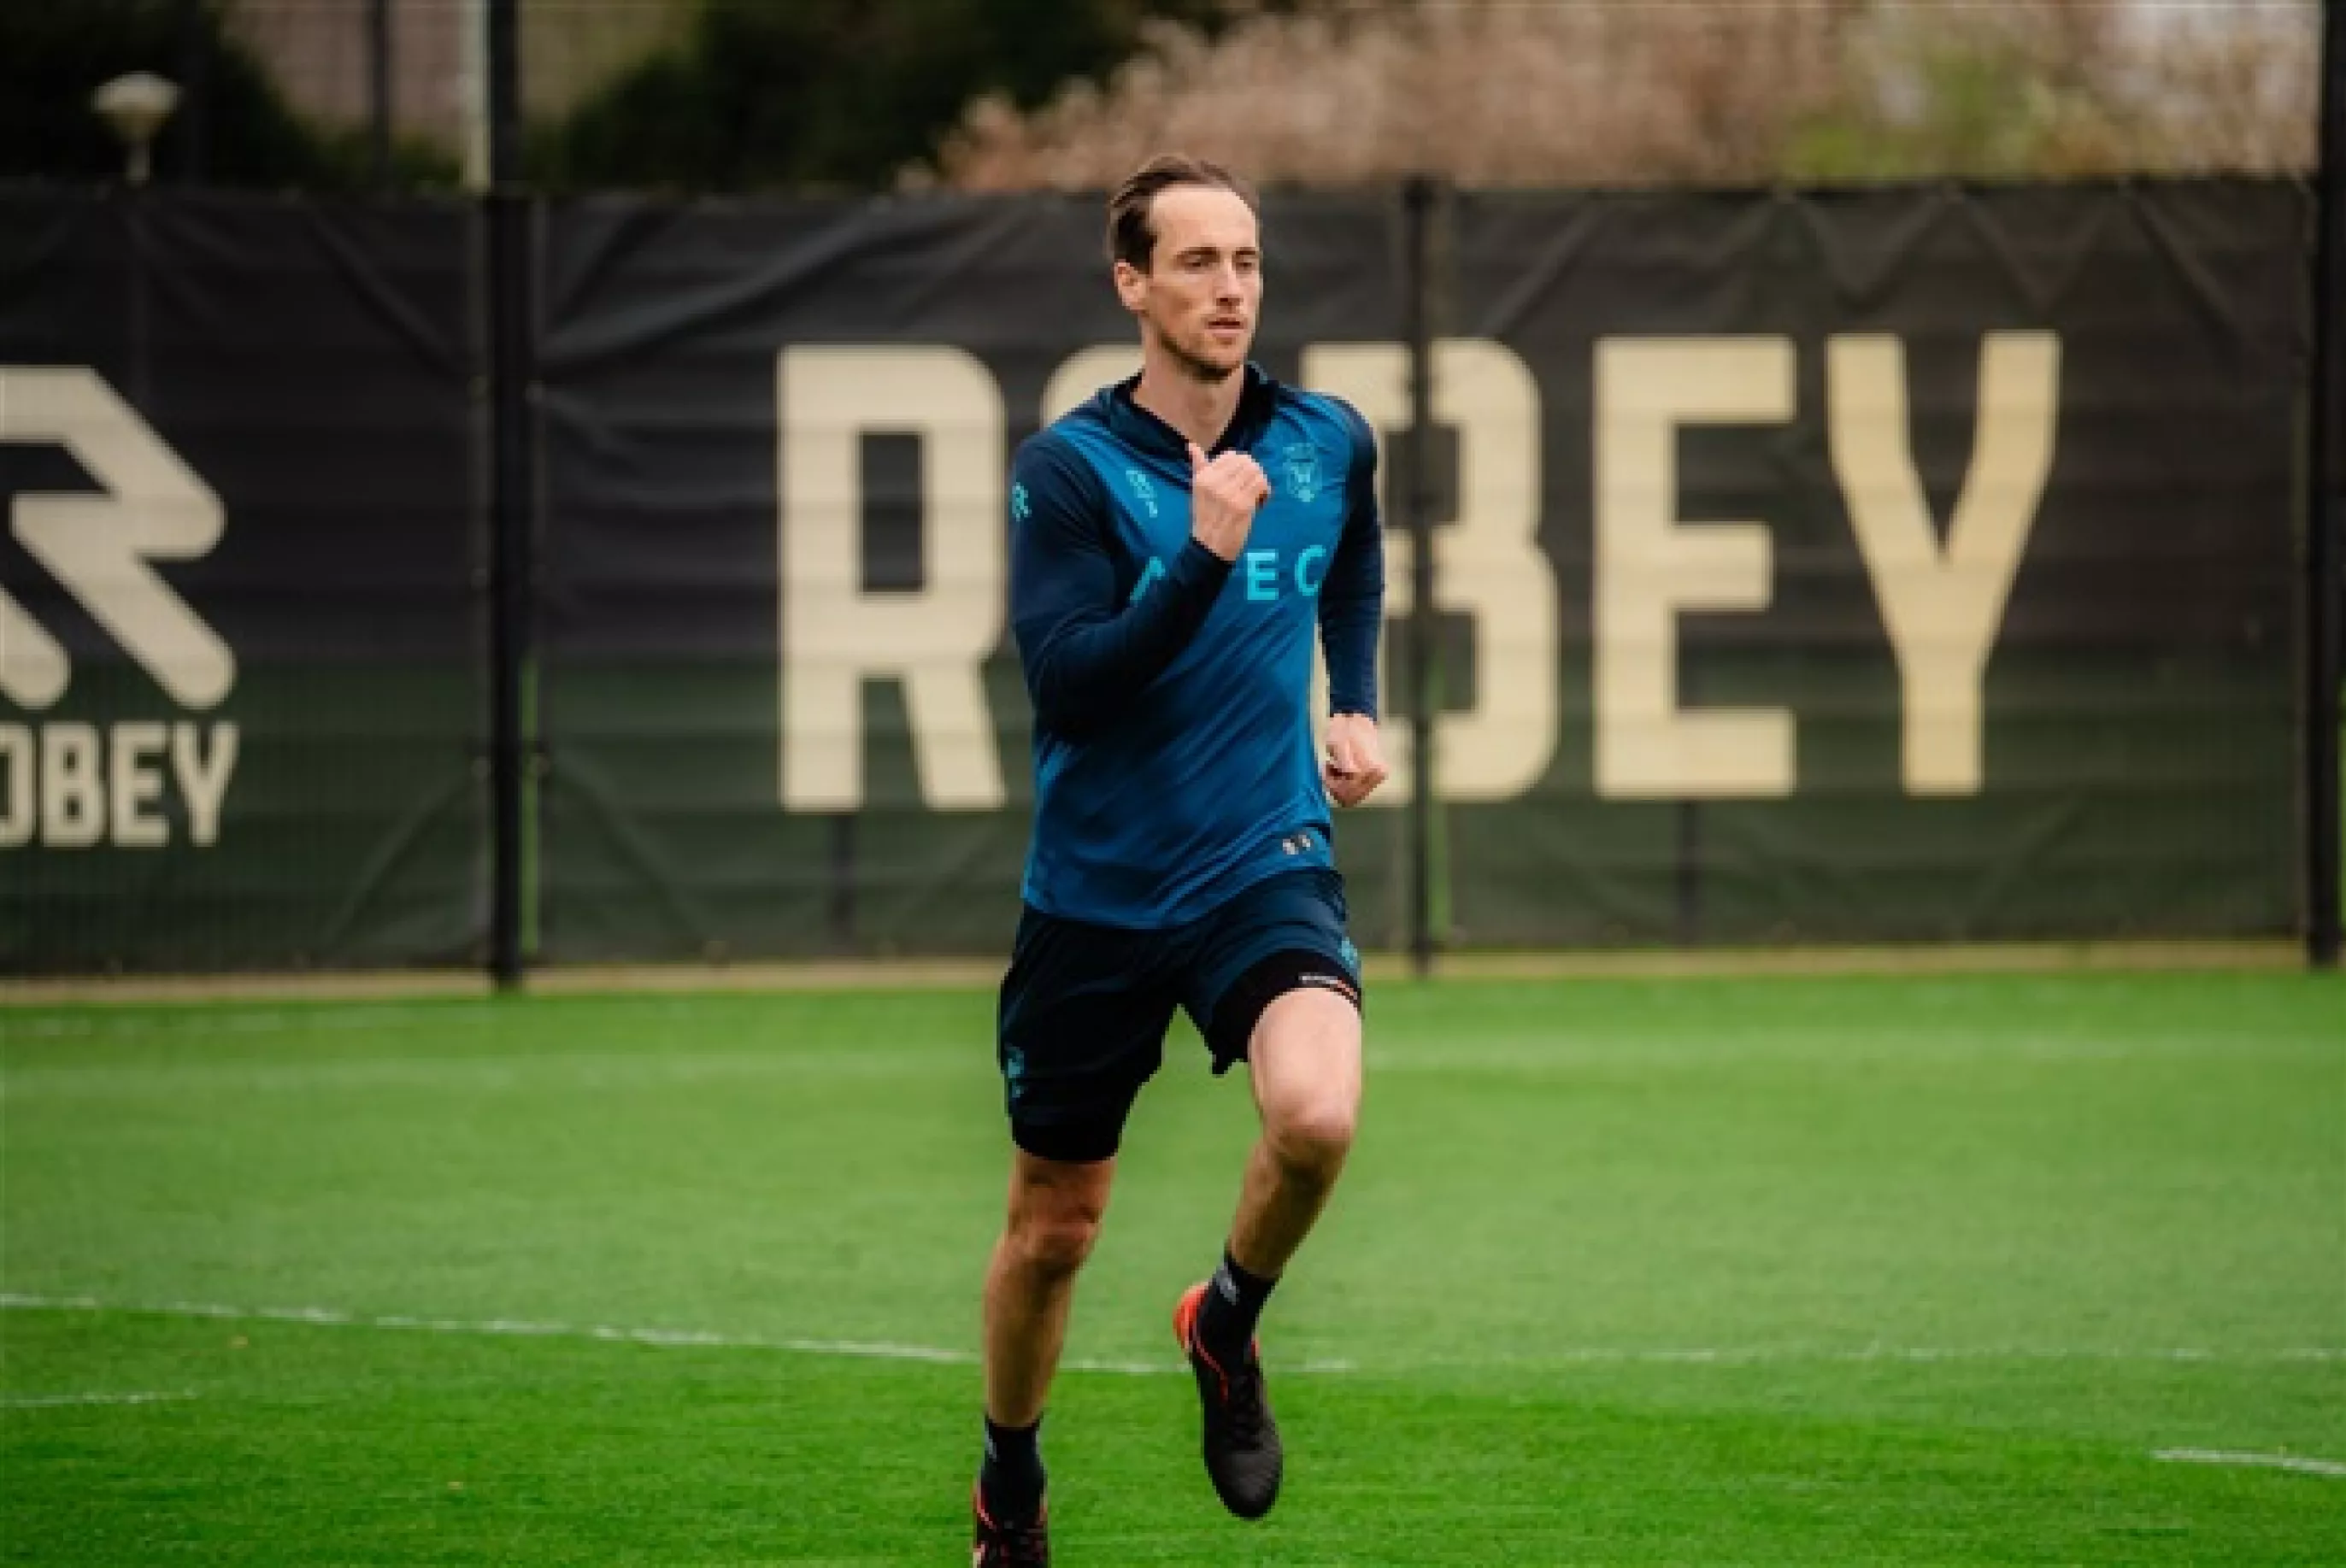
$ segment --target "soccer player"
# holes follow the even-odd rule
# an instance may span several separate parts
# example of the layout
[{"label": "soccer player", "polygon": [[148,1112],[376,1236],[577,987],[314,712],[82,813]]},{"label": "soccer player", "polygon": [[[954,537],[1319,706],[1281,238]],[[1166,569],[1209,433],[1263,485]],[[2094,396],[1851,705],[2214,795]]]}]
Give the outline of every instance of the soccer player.
[{"label": "soccer player", "polygon": [[[1384,583],[1372,431],[1347,404],[1278,383],[1248,361],[1263,294],[1262,254],[1252,194],[1212,163],[1160,157],[1129,178],[1109,201],[1107,241],[1117,294],[1139,324],[1143,367],[1023,444],[1010,487],[1012,620],[1033,705],[1036,802],[1020,923],[999,1000],[998,1050],[1014,1148],[1006,1223],[984,1289],[985,1450],[974,1494],[979,1568],[1048,1563],[1038,1430],[1066,1331],[1074,1280],[1102,1225],[1127,1111],[1160,1064],[1163,1038],[1178,1005],[1198,1025],[1218,1074],[1244,1060],[1261,1122],[1219,1267],[1180,1298],[1173,1324],[1201,1395],[1204,1465],[1223,1504],[1242,1518],[1260,1517],[1276,1501],[1283,1461],[1254,1339],[1263,1305],[1327,1201],[1352,1141],[1362,1088],[1361,973],[1332,854],[1329,805],[1357,806],[1385,779],[1374,682]],[[1308,708],[1314,626],[1326,654],[1331,701],[1323,757],[1314,759]]]}]

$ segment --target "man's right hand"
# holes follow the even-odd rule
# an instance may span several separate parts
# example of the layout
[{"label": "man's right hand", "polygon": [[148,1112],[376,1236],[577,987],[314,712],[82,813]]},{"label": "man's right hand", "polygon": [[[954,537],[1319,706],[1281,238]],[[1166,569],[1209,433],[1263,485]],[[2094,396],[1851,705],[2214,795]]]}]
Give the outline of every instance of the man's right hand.
[{"label": "man's right hand", "polygon": [[1256,511],[1270,495],[1269,481],[1251,455],[1239,452],[1226,452],[1209,461],[1194,441],[1188,445],[1193,470],[1191,494],[1192,534],[1195,538],[1224,561],[1235,561],[1248,537]]}]

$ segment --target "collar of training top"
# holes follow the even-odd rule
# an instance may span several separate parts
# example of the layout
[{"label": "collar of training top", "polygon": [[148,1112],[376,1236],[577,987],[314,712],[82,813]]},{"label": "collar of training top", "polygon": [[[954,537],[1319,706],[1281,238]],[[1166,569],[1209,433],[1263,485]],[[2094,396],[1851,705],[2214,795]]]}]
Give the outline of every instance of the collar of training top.
[{"label": "collar of training top", "polygon": [[[1180,462],[1187,461],[1187,439],[1161,419],[1136,402],[1133,395],[1139,379],[1137,374],[1102,392],[1103,415],[1117,439],[1133,449]],[[1235,415],[1209,454],[1250,448],[1270,423],[1276,407],[1279,383],[1250,361],[1244,368],[1245,383]]]}]

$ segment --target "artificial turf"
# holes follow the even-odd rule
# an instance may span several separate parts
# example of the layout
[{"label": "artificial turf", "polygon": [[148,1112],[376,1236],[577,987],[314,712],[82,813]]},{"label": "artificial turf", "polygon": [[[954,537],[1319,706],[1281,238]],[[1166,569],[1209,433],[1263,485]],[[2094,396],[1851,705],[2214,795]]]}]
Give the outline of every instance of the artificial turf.
[{"label": "artificial turf", "polygon": [[[1264,1345],[1290,1451],[1287,1494],[1260,1526],[1222,1517],[1195,1459],[1194,1399],[1166,1327],[1174,1297],[1215,1257],[1252,1124],[1241,1077],[1215,1081],[1185,1029],[1133,1120],[1107,1234],[1082,1286],[1070,1355],[1046,1432],[1060,1563],[2346,1563],[2346,987],[2295,974],[1395,984],[1373,994],[1364,1134],[1333,1212],[1270,1308]],[[963,1561],[976,1426],[975,1288],[998,1217],[1005,1149],[984,993],[928,993],[0,1010],[0,1559],[13,1563],[947,1563]],[[2309,1470],[2160,1460],[2176,1450],[2310,1462]]]}]

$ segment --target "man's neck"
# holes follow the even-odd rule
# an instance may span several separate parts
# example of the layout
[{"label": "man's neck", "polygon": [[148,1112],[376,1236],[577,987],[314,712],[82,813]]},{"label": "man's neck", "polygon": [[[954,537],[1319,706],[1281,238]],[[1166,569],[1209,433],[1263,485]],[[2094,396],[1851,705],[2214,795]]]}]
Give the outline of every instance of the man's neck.
[{"label": "man's neck", "polygon": [[1247,383],[1243,368],[1212,382],[1202,381],[1166,358],[1152,354],[1145,356],[1143,371],[1133,394],[1134,402],[1209,453],[1231,424]]}]

